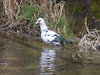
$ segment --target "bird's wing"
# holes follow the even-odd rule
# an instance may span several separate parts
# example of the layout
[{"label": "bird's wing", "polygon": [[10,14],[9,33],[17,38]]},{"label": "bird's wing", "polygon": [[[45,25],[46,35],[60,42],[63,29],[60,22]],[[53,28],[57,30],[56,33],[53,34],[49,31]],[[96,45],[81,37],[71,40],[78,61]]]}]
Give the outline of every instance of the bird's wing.
[{"label": "bird's wing", "polygon": [[48,32],[44,33],[47,35],[45,36],[50,42],[53,41],[56,37],[60,36],[60,35],[53,31],[48,30]]},{"label": "bird's wing", "polygon": [[65,39],[58,34],[56,32],[52,31],[49,30],[47,33],[47,35],[50,35],[47,37],[51,39],[51,42],[55,42],[64,43]]},{"label": "bird's wing", "polygon": [[51,37],[55,37],[60,36],[60,35],[53,31],[49,30],[48,31],[46,34]]},{"label": "bird's wing", "polygon": [[57,42],[63,43],[65,40],[63,37],[59,36],[57,37],[52,41]]},{"label": "bird's wing", "polygon": [[70,41],[66,41],[65,38],[64,38],[55,32],[50,30],[49,29],[47,33],[46,31],[46,37],[49,41],[53,43],[54,42],[59,42],[61,44],[70,44],[71,42]]}]

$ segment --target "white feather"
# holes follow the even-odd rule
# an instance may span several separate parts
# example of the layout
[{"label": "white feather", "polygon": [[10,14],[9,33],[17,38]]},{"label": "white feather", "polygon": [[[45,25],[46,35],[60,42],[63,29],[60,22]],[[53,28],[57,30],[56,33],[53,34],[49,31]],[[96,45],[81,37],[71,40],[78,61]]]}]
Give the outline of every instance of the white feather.
[{"label": "white feather", "polygon": [[[42,32],[41,35],[41,39],[46,43],[51,43],[58,35],[59,36],[60,35],[54,32],[55,31],[48,30],[48,32]],[[53,36],[56,35],[57,35],[57,36]]]},{"label": "white feather", "polygon": [[[41,39],[46,43],[54,43],[52,41],[58,36],[60,36],[60,35],[53,31],[49,30],[48,29],[48,28],[44,20],[45,19],[39,18],[36,23],[37,25],[39,22],[40,26],[41,34]],[[56,36],[54,36],[55,34]],[[56,44],[56,43],[55,42],[55,44]],[[57,44],[58,44],[58,43],[57,42]]]}]

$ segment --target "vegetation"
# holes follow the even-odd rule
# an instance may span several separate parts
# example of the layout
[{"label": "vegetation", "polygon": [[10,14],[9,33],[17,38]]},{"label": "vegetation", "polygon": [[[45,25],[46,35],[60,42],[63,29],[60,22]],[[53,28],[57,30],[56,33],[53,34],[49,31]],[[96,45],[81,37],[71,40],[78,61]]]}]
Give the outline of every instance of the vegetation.
[{"label": "vegetation", "polygon": [[23,19],[27,19],[28,21],[28,25],[32,25],[33,27],[37,27],[37,25],[35,23],[37,19],[37,16],[42,17],[44,17],[44,13],[42,9],[37,5],[32,5],[34,6],[31,5],[23,4],[23,7],[20,12],[21,12],[20,15],[21,20],[23,17]]},{"label": "vegetation", "polygon": [[[46,22],[49,27],[50,28],[63,36],[69,39],[70,39],[75,35],[74,32],[73,27],[77,30],[79,31],[75,32],[80,35],[81,35],[82,38],[78,45],[79,49],[72,57],[74,58],[72,59],[79,59],[77,58],[84,60],[84,59],[89,60],[87,59],[91,60],[91,55],[94,57],[93,55],[100,55],[98,49],[100,41],[100,31],[96,30],[96,29],[92,31],[88,29],[90,28],[87,27],[91,27],[92,29],[92,24],[93,23],[96,22],[96,23],[99,22],[98,24],[95,24],[95,29],[98,25],[99,30],[100,29],[100,0],[67,0],[66,3],[67,8],[63,7],[65,6],[65,1],[61,0],[2,0],[3,5],[2,14],[3,12],[5,19],[6,17],[6,23],[5,25],[1,25],[0,28],[2,28],[5,30],[14,32],[22,34],[22,35],[27,34],[31,36],[39,36],[40,32],[39,27],[40,26],[35,24],[35,23],[38,17],[40,17],[44,18]],[[68,9],[69,14],[67,15],[72,15],[69,17],[65,17],[67,16],[65,12],[65,10],[68,8]],[[87,19],[87,18],[84,19],[85,16],[89,17],[88,18],[88,22]],[[74,19],[75,21],[77,17],[78,22],[73,21]],[[80,30],[78,30],[77,26],[78,26]],[[94,51],[94,54],[91,54],[91,52],[93,53]],[[87,58],[88,56],[86,55],[89,55],[89,58]],[[83,23],[81,23],[81,19],[82,21]],[[85,19],[86,20],[86,21],[84,24]],[[91,20],[93,22],[91,24]],[[92,59],[94,59],[93,57]],[[88,2],[85,2],[86,1]]]},{"label": "vegetation", "polygon": [[100,50],[99,52],[100,48],[100,31],[96,29],[89,30],[88,26],[87,25],[87,16],[85,19],[85,26],[86,32],[80,41],[78,45],[78,49],[79,48],[75,53],[75,54],[72,55],[73,59],[76,61],[87,63],[100,63],[99,61],[100,57],[99,59],[100,55]]},{"label": "vegetation", "polygon": [[[35,35],[32,33],[37,33],[35,34],[39,35],[39,25],[36,25],[35,23],[38,17],[41,17],[45,19],[47,24],[49,27],[50,28],[54,30],[63,36],[69,38],[73,37],[75,31],[77,33],[79,30],[80,29],[80,32],[85,31],[81,27],[85,27],[81,25],[83,23],[79,22],[76,22],[72,20],[69,21],[70,16],[66,18],[65,16],[67,16],[65,12],[65,8],[66,9],[65,7],[64,9],[65,3],[64,1],[52,0],[38,0],[40,1],[32,0],[33,1],[29,0],[30,1],[26,0],[4,0],[3,2],[5,14],[7,18],[8,21],[6,23],[3,27],[7,30],[16,31],[14,32],[23,33],[21,34],[26,33],[32,35],[32,34]],[[83,19],[83,15],[87,13],[85,9],[88,8],[85,5],[84,0],[78,0],[80,1],[74,0],[70,0],[66,1],[67,5],[66,5],[68,8],[68,12],[69,12],[71,16],[72,13],[72,19],[75,14],[80,20],[80,16],[82,20]],[[94,3],[91,3],[89,8],[87,10],[91,9],[91,13],[89,15],[89,27],[92,27],[91,20],[90,20],[92,16],[95,16],[99,18],[100,17],[99,6],[100,8],[100,2],[99,0],[95,0],[95,1],[92,2]],[[75,26],[76,30],[75,30],[71,30],[74,28],[75,29]],[[78,29],[77,27],[80,27]]]},{"label": "vegetation", "polygon": [[84,5],[82,0],[79,1],[75,0],[74,0],[67,1],[70,3],[69,7],[70,5],[69,10],[71,13],[72,14],[79,15],[77,16],[82,16],[84,12],[85,5]]},{"label": "vegetation", "polygon": [[6,2],[6,0],[4,0],[5,12],[5,13],[8,18],[8,22],[7,22],[5,26],[4,24],[5,29],[8,30],[14,31],[19,33],[23,33],[21,34],[26,33],[31,35],[35,32],[38,36],[39,35],[38,31],[39,29],[39,25],[36,25],[35,23],[38,17],[41,17],[45,19],[46,21],[46,22],[50,28],[54,30],[60,34],[63,34],[61,35],[66,37],[67,34],[67,38],[70,37],[74,36],[73,35],[73,31],[71,29],[71,24],[73,23],[68,22],[65,16],[65,13],[64,8],[65,2],[63,1],[58,2],[60,3],[56,3],[56,0],[52,1],[52,0],[49,1],[45,0],[44,1],[40,0],[39,4],[37,1],[33,0],[32,2],[30,1],[24,0],[26,1],[19,0],[21,1],[7,0],[10,1],[10,3],[8,2]]},{"label": "vegetation", "polygon": [[95,0],[91,6],[92,15],[97,16],[95,17],[100,18],[100,1],[98,0],[96,0],[96,2]]}]

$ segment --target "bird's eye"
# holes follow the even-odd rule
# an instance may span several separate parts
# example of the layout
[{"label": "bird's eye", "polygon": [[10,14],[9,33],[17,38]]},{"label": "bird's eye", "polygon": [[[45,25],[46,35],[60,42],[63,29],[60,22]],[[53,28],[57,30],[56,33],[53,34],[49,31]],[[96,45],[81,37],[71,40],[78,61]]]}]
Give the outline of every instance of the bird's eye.
[{"label": "bird's eye", "polygon": [[39,24],[41,20],[38,20],[38,22]]}]

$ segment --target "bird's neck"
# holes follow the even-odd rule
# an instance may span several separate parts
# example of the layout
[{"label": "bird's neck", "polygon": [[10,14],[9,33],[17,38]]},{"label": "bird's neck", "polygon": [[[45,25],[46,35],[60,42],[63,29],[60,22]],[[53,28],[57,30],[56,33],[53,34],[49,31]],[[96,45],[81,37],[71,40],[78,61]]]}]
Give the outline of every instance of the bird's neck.
[{"label": "bird's neck", "polygon": [[48,27],[47,27],[45,22],[40,24],[41,34],[43,32],[47,32],[48,31]]}]

